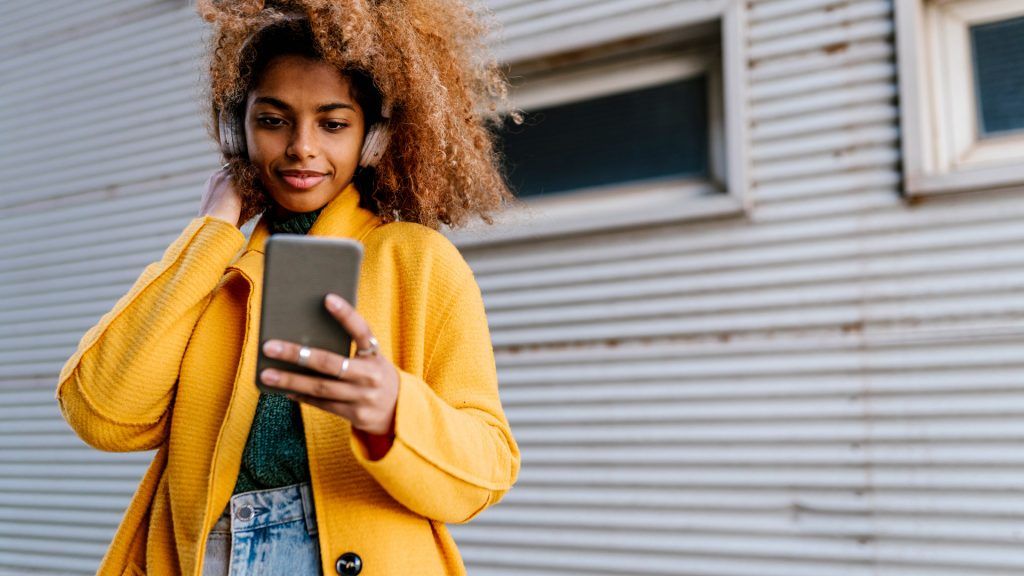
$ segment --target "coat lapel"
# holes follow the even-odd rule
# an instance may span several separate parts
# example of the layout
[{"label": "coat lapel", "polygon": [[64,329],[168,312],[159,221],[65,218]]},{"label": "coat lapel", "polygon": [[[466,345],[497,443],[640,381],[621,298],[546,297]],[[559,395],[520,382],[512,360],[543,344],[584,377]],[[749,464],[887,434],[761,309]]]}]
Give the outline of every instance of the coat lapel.
[{"label": "coat lapel", "polygon": [[[307,235],[353,238],[359,240],[371,230],[381,224],[380,217],[359,205],[360,195],[352,182],[351,183],[325,206],[309,231]],[[265,217],[261,215],[250,237],[245,252],[257,252],[261,254],[265,253],[265,243],[270,234],[268,224]]]},{"label": "coat lapel", "polygon": [[[233,394],[220,435],[220,441],[213,464],[214,492],[211,496],[213,509],[207,509],[204,529],[209,530],[215,520],[214,513],[219,514],[230,498],[234,485],[234,475],[230,482],[222,476],[229,470],[237,470],[253,419],[259,395],[255,383],[255,371],[259,345],[259,319],[261,306],[265,243],[270,234],[266,219],[262,215],[254,228],[243,254],[226,270],[238,272],[250,286],[246,309],[246,329]],[[308,235],[352,238],[360,241],[372,230],[381,224],[380,218],[372,212],[359,206],[359,194],[353,184],[349,185],[326,205],[309,231]]]},{"label": "coat lapel", "polygon": [[[255,411],[255,400],[258,396],[255,385],[255,369],[259,343],[259,317],[261,309],[265,243],[270,234],[267,220],[261,216],[251,235],[245,251],[227,270],[237,270],[247,281],[250,289],[246,314],[246,331],[235,388],[242,386],[251,387],[248,402],[243,402],[249,412]],[[307,235],[352,238],[360,241],[372,230],[381,224],[380,218],[373,212],[359,206],[360,194],[351,183],[326,205],[309,231]],[[247,426],[251,424],[251,413],[244,420]],[[230,407],[227,415],[230,420],[232,412]],[[238,448],[239,455],[244,446]]]}]

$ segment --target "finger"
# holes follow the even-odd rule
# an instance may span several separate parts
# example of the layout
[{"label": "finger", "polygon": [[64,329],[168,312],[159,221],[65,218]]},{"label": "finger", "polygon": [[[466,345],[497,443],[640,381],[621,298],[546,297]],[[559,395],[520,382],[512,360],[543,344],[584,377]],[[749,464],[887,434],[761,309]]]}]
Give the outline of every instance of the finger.
[{"label": "finger", "polygon": [[349,403],[363,401],[366,393],[365,389],[353,383],[326,378],[305,375],[292,372],[273,369],[265,369],[260,374],[260,378],[263,383],[283,392],[300,394],[329,401]]},{"label": "finger", "polygon": [[285,395],[293,401],[302,402],[312,405],[329,412],[337,415],[349,421],[353,427],[370,431],[368,427],[371,421],[372,410],[368,410],[366,406],[361,406],[354,403],[341,403],[323,399],[307,395],[290,393]]},{"label": "finger", "polygon": [[352,422],[355,412],[353,404],[349,403],[333,401],[302,394],[294,393],[289,393],[285,395],[293,401],[306,403],[321,409],[338,415]]},{"label": "finger", "polygon": [[[318,348],[310,347],[310,356],[306,362],[305,367],[336,379],[349,379],[352,372],[352,365],[355,359],[350,359],[349,365],[344,374],[340,373],[346,357],[336,353]],[[272,339],[263,344],[263,353],[268,357],[298,364],[301,346],[294,342]],[[276,350],[275,346],[280,346],[280,351]]]},{"label": "finger", "polygon": [[326,307],[330,312],[352,336],[357,345],[358,349],[370,348],[373,334],[368,324],[349,302],[335,294],[331,293],[325,297]]}]

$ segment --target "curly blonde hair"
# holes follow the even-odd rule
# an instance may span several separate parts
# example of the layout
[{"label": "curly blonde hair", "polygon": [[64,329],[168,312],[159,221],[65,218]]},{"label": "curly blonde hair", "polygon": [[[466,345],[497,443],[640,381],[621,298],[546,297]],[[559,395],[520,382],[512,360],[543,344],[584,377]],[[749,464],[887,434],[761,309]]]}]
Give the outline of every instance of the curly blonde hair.
[{"label": "curly blonde hair", "polygon": [[[441,224],[456,228],[475,215],[493,225],[491,213],[517,202],[505,179],[495,137],[507,111],[513,122],[522,123],[521,112],[510,106],[507,81],[485,42],[493,24],[483,7],[456,0],[197,0],[197,12],[214,27],[207,49],[209,86],[202,98],[210,119],[206,127],[212,138],[220,142],[217,117],[240,105],[254,85],[260,70],[249,50],[251,33],[283,22],[291,15],[304,16],[317,57],[334,66],[352,81],[355,99],[390,104],[392,135],[385,155],[374,168],[359,168],[354,179],[364,205],[387,222],[398,220],[416,222],[438,230]],[[244,222],[267,210],[272,202],[259,180],[257,170],[245,156],[227,159],[243,202],[241,218]],[[368,121],[379,111],[363,109]],[[258,55],[265,63],[267,54]]]}]

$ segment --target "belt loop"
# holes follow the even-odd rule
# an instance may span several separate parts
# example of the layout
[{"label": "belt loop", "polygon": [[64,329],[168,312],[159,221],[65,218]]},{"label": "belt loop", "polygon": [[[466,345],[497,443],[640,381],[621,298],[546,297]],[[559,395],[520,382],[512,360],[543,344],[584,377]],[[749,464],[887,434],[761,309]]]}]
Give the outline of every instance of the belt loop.
[{"label": "belt loop", "polygon": [[305,522],[308,534],[312,536],[318,533],[316,522],[316,517],[311,486],[309,482],[304,482],[299,485],[303,509]]}]

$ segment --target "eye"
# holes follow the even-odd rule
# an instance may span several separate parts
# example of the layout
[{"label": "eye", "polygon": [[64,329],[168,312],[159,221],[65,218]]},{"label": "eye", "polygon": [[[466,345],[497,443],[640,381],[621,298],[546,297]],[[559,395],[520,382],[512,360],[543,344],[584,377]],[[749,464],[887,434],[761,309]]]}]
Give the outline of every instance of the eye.
[{"label": "eye", "polygon": [[334,121],[328,121],[324,123],[328,130],[334,131],[338,131],[350,125],[344,122]]},{"label": "eye", "polygon": [[261,117],[256,120],[260,125],[270,127],[278,127],[283,124],[283,120],[279,118],[271,117]]}]

